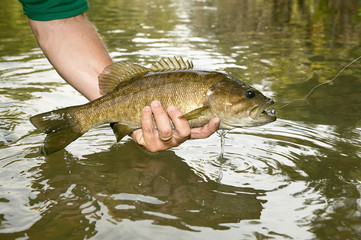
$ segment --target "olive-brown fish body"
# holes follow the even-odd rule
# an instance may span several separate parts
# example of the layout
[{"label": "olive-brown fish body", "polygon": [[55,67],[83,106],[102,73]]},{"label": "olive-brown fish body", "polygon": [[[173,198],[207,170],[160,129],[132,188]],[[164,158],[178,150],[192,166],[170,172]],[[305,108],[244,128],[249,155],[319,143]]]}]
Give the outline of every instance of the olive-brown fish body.
[{"label": "olive-brown fish body", "polygon": [[99,77],[100,87],[107,95],[83,105],[65,108],[33,116],[30,120],[37,128],[47,134],[44,145],[44,153],[49,154],[65,147],[93,127],[106,123],[116,123],[113,128],[118,141],[126,135],[141,127],[140,121],[143,108],[148,105],[154,100],[159,100],[165,108],[172,105],[177,106],[184,114],[182,118],[187,119],[191,127],[204,126],[212,117],[219,117],[221,121],[220,128],[229,129],[237,127],[256,126],[265,124],[274,121],[275,117],[267,114],[264,110],[274,102],[261,93],[248,85],[225,74],[217,72],[191,70],[192,64],[182,64],[183,60],[172,59],[173,63],[182,66],[177,68],[167,66],[162,62],[162,66],[152,71],[141,66],[128,63],[113,64],[107,67]]},{"label": "olive-brown fish body", "polygon": [[[141,127],[140,122],[141,114],[144,107],[148,105],[154,100],[159,100],[165,109],[169,106],[177,106],[184,114],[201,107],[207,102],[206,93],[214,83],[222,81],[226,75],[216,72],[194,71],[173,71],[171,72],[151,73],[141,77],[133,79],[123,86],[94,101],[84,105],[83,106],[91,117],[88,117],[94,126],[108,122],[117,122],[135,129]],[[208,122],[211,118],[216,116],[213,112],[209,111],[209,115],[203,118],[190,120],[191,127],[200,126]]]}]

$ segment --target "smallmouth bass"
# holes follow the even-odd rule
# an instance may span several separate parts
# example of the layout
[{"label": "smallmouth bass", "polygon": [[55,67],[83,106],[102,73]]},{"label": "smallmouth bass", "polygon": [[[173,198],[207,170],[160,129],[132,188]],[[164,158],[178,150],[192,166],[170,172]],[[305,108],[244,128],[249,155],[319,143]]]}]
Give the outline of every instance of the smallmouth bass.
[{"label": "smallmouth bass", "polygon": [[115,63],[105,68],[99,76],[99,87],[106,95],[83,105],[68,107],[36,115],[30,118],[31,123],[38,129],[47,134],[44,143],[43,154],[51,154],[64,148],[92,128],[105,123],[115,123],[113,130],[118,141],[136,129],[141,128],[141,116],[143,108],[148,105],[154,100],[159,100],[165,109],[172,105],[176,106],[184,113],[181,117],[187,120],[191,127],[203,126],[208,123],[210,119],[216,117],[221,118],[219,129],[230,129],[241,127],[260,126],[275,121],[277,117],[264,111],[275,102],[269,98],[265,97],[262,93],[241,81],[222,73],[211,71],[194,70],[192,62],[174,58],[158,61],[149,68],[130,63]]}]

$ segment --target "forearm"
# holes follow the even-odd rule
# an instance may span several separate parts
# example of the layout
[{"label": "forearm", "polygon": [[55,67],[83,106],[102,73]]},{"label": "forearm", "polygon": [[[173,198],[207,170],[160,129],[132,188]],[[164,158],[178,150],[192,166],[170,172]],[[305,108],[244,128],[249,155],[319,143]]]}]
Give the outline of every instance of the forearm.
[{"label": "forearm", "polygon": [[[98,82],[98,76],[106,66],[112,64],[112,61],[96,30],[83,14],[71,18],[47,21],[40,21],[30,20],[30,24],[33,31],[43,52],[59,74],[73,87],[91,101],[102,96]],[[191,130],[189,124],[185,121],[178,118],[182,114],[178,109],[172,108],[166,112],[158,102],[154,101],[150,107],[146,107],[142,115],[142,128],[146,129],[143,133],[142,129],[135,130],[132,135],[134,140],[139,144],[151,151],[158,151],[167,149],[180,144],[189,138],[203,138],[207,137],[217,129],[219,124],[219,119],[214,119],[208,124],[201,128],[196,128]],[[172,132],[172,126],[169,120],[168,116],[170,116],[175,124],[176,129]],[[153,123],[153,115],[157,122],[156,129]],[[172,134],[170,137],[169,132]]]},{"label": "forearm", "polygon": [[71,18],[48,21],[40,21],[30,20],[31,27],[43,52],[59,74],[72,86],[83,95],[90,100],[94,100],[102,95],[98,85],[98,76],[106,66],[110,65],[112,61],[105,47],[92,24],[88,21],[84,15],[80,15]]}]

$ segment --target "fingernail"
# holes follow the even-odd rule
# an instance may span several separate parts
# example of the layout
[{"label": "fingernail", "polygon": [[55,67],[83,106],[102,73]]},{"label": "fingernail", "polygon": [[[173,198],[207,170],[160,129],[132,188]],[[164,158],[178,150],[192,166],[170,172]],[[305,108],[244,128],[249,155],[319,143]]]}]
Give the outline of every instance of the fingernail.
[{"label": "fingernail", "polygon": [[156,107],[160,107],[161,105],[161,104],[158,100],[154,100],[153,102],[152,100],[151,106]]}]

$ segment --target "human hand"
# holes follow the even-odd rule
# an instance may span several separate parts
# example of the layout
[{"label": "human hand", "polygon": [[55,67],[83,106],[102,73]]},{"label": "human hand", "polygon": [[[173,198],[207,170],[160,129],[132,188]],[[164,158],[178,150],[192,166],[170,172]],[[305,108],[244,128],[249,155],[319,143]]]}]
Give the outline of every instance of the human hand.
[{"label": "human hand", "polygon": [[[134,131],[131,135],[135,142],[151,152],[155,152],[165,150],[179,145],[188,139],[192,138],[193,139],[207,138],[217,130],[220,122],[219,118],[212,118],[209,123],[201,127],[191,128],[186,120],[178,117],[184,114],[175,106],[169,106],[166,112],[159,101],[155,100],[148,106],[143,109],[141,120],[142,128]],[[173,121],[174,129],[173,129],[169,118]],[[152,113],[154,116],[156,127],[154,125]]]}]

